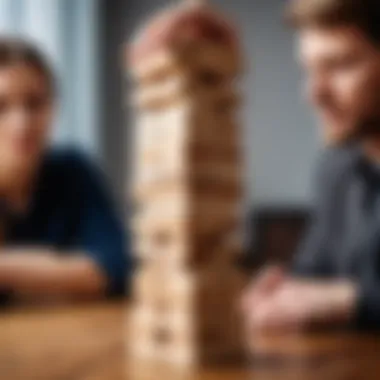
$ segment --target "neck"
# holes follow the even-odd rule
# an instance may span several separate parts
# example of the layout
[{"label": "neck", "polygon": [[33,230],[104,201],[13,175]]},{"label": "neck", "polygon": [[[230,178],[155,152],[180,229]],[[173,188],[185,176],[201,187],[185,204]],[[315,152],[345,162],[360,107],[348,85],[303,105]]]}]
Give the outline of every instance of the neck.
[{"label": "neck", "polygon": [[7,201],[10,205],[13,210],[22,212],[27,207],[29,200],[36,171],[31,169],[19,170],[10,170],[0,165],[0,196]]}]

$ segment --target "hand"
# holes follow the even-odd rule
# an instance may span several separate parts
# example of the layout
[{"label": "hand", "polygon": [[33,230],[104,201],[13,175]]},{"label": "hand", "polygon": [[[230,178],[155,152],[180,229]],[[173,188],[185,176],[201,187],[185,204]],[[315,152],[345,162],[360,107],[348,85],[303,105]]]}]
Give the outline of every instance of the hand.
[{"label": "hand", "polygon": [[278,331],[303,330],[315,325],[329,325],[347,322],[351,319],[355,309],[357,295],[356,288],[352,283],[343,281],[327,282],[284,278],[274,291],[263,296],[261,298],[257,297],[257,289],[251,290],[252,296],[245,308],[246,323],[249,330],[260,331],[267,330]]},{"label": "hand", "polygon": [[244,314],[249,314],[252,308],[257,306],[268,299],[280,286],[285,280],[285,272],[281,267],[273,266],[264,269],[259,274],[249,285],[245,290],[242,297],[241,302],[241,306]]}]

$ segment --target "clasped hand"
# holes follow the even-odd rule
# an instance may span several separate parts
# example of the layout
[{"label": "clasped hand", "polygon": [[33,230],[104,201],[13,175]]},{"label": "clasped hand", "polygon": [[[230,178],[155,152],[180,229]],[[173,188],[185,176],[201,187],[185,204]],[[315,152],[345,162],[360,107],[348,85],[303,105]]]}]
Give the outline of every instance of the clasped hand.
[{"label": "clasped hand", "polygon": [[348,281],[326,281],[295,278],[288,275],[279,267],[272,267],[265,270],[254,279],[244,292],[242,299],[242,305],[246,326],[249,331],[262,330],[284,331],[303,330],[316,325],[327,325],[347,323],[354,317],[357,294],[356,285]]}]

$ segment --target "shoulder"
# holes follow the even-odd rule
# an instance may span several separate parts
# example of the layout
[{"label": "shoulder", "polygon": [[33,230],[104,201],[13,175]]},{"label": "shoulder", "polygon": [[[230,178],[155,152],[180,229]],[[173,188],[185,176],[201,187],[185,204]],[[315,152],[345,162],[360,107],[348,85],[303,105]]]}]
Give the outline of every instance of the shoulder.
[{"label": "shoulder", "polygon": [[53,174],[66,177],[67,176],[74,177],[72,176],[84,175],[99,170],[98,166],[91,156],[79,149],[74,147],[65,147],[61,148],[54,148],[49,150],[45,155],[43,162],[43,170],[51,175]]},{"label": "shoulder", "polygon": [[65,147],[63,148],[55,148],[51,149],[45,154],[42,165],[41,176],[41,180],[46,184],[57,186],[63,186],[66,188],[75,188],[80,187],[90,182],[94,182],[98,180],[100,169],[93,159],[87,154],[79,149],[70,147]]},{"label": "shoulder", "polygon": [[91,158],[85,153],[81,150],[77,148],[73,147],[64,147],[60,148],[53,148],[46,152],[44,159],[43,165],[51,169],[59,170],[63,170],[67,169],[71,171],[77,169],[82,170],[89,166],[93,166]]},{"label": "shoulder", "polygon": [[318,206],[325,204],[331,205],[331,202],[336,203],[338,197],[343,196],[343,192],[348,188],[347,183],[350,179],[357,162],[358,150],[355,146],[345,146],[341,147],[327,148],[322,151],[316,164],[313,187],[314,201]]},{"label": "shoulder", "polygon": [[344,177],[354,169],[357,162],[358,156],[358,150],[356,146],[352,145],[345,145],[347,146],[325,148],[321,153],[318,161],[316,167],[317,174],[317,178],[322,181],[331,181],[335,182],[340,180]]}]

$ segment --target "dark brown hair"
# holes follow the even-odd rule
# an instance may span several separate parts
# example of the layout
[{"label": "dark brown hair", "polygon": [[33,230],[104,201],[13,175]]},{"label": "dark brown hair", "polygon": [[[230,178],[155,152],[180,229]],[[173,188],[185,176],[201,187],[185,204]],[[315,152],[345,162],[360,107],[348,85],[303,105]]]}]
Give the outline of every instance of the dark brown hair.
[{"label": "dark brown hair", "polygon": [[301,28],[311,26],[333,27],[343,25],[356,27],[370,40],[374,43],[380,44],[380,0],[289,0],[289,4],[286,10],[286,18],[289,23],[297,28]]},{"label": "dark brown hair", "polygon": [[29,66],[35,70],[46,82],[49,91],[54,95],[56,91],[56,79],[52,68],[45,56],[36,46],[20,38],[10,37],[4,37],[0,37],[0,68],[20,64],[24,64]]}]

